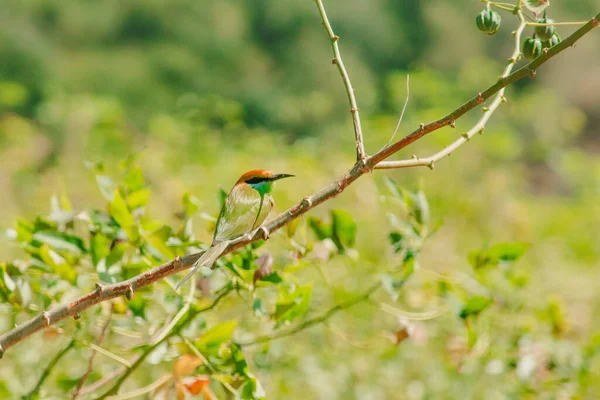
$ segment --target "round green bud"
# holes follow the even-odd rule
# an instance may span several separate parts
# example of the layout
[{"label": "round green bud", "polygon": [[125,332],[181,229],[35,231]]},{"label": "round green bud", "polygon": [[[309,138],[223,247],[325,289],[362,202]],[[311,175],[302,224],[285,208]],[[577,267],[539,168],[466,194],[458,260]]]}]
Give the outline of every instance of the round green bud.
[{"label": "round green bud", "polygon": [[501,19],[500,15],[496,12],[491,10],[483,10],[476,18],[476,24],[479,30],[489,35],[493,35],[497,32],[499,28],[501,23]]},{"label": "round green bud", "polygon": [[560,43],[561,41],[561,39],[558,33],[554,33],[554,35],[548,41],[544,41],[543,44],[545,48],[550,48]]},{"label": "round green bud", "polygon": [[[546,26],[535,26],[535,33],[542,41],[546,41],[550,40],[555,33],[555,26],[550,25]],[[537,23],[544,24],[553,23],[553,20],[545,17],[543,17],[539,19],[538,18]]]},{"label": "round green bud", "polygon": [[543,43],[539,38],[527,37],[524,42],[522,48],[522,52],[525,57],[530,60],[533,60],[538,57],[543,53]]}]

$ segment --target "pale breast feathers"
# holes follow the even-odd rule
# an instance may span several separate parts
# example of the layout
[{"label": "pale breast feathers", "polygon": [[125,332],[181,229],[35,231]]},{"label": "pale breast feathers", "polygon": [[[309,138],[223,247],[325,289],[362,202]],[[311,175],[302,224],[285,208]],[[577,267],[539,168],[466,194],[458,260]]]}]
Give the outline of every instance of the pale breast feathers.
[{"label": "pale breast feathers", "polygon": [[[234,187],[228,196],[224,206],[218,219],[214,237],[214,242],[233,239],[242,235],[258,227],[267,217],[273,206],[272,196],[265,194],[261,210],[261,197],[259,193],[247,185],[239,185]],[[258,214],[260,208],[260,216]]]}]

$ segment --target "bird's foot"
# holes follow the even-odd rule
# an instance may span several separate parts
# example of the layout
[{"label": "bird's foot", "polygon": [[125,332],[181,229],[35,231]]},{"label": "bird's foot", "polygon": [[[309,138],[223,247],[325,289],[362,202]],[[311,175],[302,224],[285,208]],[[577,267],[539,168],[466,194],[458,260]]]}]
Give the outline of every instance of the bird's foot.
[{"label": "bird's foot", "polygon": [[266,227],[262,226],[258,229],[258,230],[263,240],[268,240],[269,236],[269,231]]}]

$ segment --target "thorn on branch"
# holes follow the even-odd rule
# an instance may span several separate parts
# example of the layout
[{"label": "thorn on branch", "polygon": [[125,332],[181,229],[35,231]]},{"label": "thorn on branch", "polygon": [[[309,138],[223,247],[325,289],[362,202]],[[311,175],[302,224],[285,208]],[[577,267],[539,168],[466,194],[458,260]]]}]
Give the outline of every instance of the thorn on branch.
[{"label": "thorn on branch", "polygon": [[96,283],[95,286],[96,291],[99,293],[101,293],[103,291],[104,287],[102,284],[98,283]]},{"label": "thorn on branch", "polygon": [[81,318],[81,313],[76,313],[73,317],[74,320],[77,320]]},{"label": "thorn on branch", "polygon": [[530,76],[531,78],[535,78],[536,74],[536,70],[531,68],[527,69],[530,71]]},{"label": "thorn on branch", "polygon": [[420,130],[424,130],[425,125],[426,124],[422,123],[420,125]]},{"label": "thorn on branch", "polygon": [[312,207],[312,201],[309,196],[307,196],[302,199],[301,204],[303,207],[308,208]]},{"label": "thorn on branch", "polygon": [[468,133],[466,132],[461,135],[461,136],[468,141],[469,139],[470,141],[470,137]]},{"label": "thorn on branch", "polygon": [[4,355],[4,351],[5,352],[1,344],[0,345],[0,359],[2,359]]},{"label": "thorn on branch", "polygon": [[127,286],[127,290],[125,294],[125,296],[129,301],[133,300],[135,294],[133,288],[131,284],[128,284]]},{"label": "thorn on branch", "polygon": [[433,170],[435,165],[434,162],[434,160],[431,160],[433,161],[429,161],[431,162],[427,165],[430,170]]},{"label": "thorn on branch", "polygon": [[477,102],[480,103],[484,102],[485,100],[485,99],[482,93],[478,93],[477,98]]},{"label": "thorn on branch", "polygon": [[178,255],[177,255],[174,260],[174,264],[173,262],[175,268],[178,269],[180,268],[182,264],[182,260],[180,256]]},{"label": "thorn on branch", "polygon": [[350,112],[353,113],[355,113],[359,111],[359,108],[357,107],[352,107],[351,109],[350,107]]},{"label": "thorn on branch", "polygon": [[481,135],[483,135],[485,128],[486,127],[483,127],[477,132]]},{"label": "thorn on branch", "polygon": [[456,121],[452,120],[454,121],[451,121],[449,125],[451,128],[455,128],[456,126]]},{"label": "thorn on branch", "polygon": [[268,240],[269,236],[269,232],[267,228],[263,226],[262,225],[259,229],[259,232],[263,240]]},{"label": "thorn on branch", "polygon": [[486,106],[485,106],[481,108],[483,109],[482,110],[484,113],[490,111],[490,108]]},{"label": "thorn on branch", "polygon": [[504,96],[502,96],[501,99],[502,103],[507,103],[508,101],[506,97]]},{"label": "thorn on branch", "polygon": [[591,19],[591,24],[593,27],[597,27],[599,26],[599,22],[595,17]]},{"label": "thorn on branch", "polygon": [[340,37],[336,35],[334,36],[333,36],[332,40],[333,42],[337,42],[340,38]]},{"label": "thorn on branch", "polygon": [[337,58],[333,58],[331,62],[333,65],[337,64]]},{"label": "thorn on branch", "polygon": [[411,157],[412,159],[417,160],[419,159],[417,155],[415,154],[414,153]]},{"label": "thorn on branch", "polygon": [[50,314],[48,312],[44,311],[42,314],[42,319],[44,322],[45,326],[49,326],[50,324]]}]

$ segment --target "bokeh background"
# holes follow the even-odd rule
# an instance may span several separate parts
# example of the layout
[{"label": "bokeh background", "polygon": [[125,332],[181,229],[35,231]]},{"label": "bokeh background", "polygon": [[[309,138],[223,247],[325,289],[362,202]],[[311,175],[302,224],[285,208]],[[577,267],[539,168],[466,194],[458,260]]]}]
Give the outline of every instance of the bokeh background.
[{"label": "bokeh background", "polygon": [[[68,0],[1,0],[0,21],[0,228],[12,227],[17,216],[30,217],[48,212],[50,195],[67,193],[76,209],[104,206],[87,161],[102,161],[109,172],[117,175],[119,162],[135,155],[153,192],[149,211],[166,221],[174,221],[183,193],[190,192],[202,200],[202,211],[211,216],[218,212],[216,188],[227,189],[246,169],[263,168],[295,174],[296,179],[279,184],[276,195],[278,211],[329,183],[352,165],[354,154],[352,126],[344,89],[336,68],[331,65],[331,49],[313,2],[293,0],[211,1],[166,0],[92,1]],[[381,338],[381,331],[393,331],[398,321],[367,303],[335,317],[335,328],[351,339],[346,343],[324,325],[272,344],[269,349],[250,349],[251,368],[261,380],[270,398],[358,399],[425,398],[503,398],[540,395],[544,398],[570,398],[576,394],[582,354],[600,329],[600,130],[600,32],[591,32],[579,43],[544,65],[533,79],[522,80],[507,90],[508,103],[500,107],[484,132],[431,170],[422,169],[376,172],[361,179],[341,196],[310,213],[325,216],[331,207],[351,210],[358,224],[357,259],[342,256],[322,265],[334,287],[357,292],[380,266],[394,261],[387,242],[389,202],[382,201],[384,175],[411,189],[422,188],[430,202],[432,217],[442,225],[423,250],[420,271],[411,283],[412,296],[405,307],[420,311],[437,307],[419,290],[437,275],[464,277],[470,273],[467,252],[503,241],[529,242],[532,248],[518,265],[528,284],[518,295],[523,308],[489,317],[490,347],[459,369],[451,355],[464,336],[464,327],[448,314],[414,324],[420,335],[394,347]],[[368,150],[371,154],[388,142],[404,100],[406,75],[410,73],[410,101],[399,135],[442,116],[494,82],[510,56],[516,19],[504,12],[501,31],[491,38],[476,30],[474,19],[483,6],[478,0],[439,1],[344,0],[325,4],[356,92]],[[549,357],[560,367],[523,377],[510,364],[492,363],[515,349],[507,344],[517,338]],[[430,155],[473,125],[481,113],[477,109],[458,121],[456,130],[441,129],[397,155]],[[21,393],[35,381],[29,356],[14,357],[11,364],[0,365],[5,389]],[[596,0],[552,1],[549,14],[558,21],[583,21],[599,11]],[[569,327],[558,338],[543,321],[548,304],[560,304]],[[36,336],[19,347],[47,360],[59,347]],[[312,310],[324,309],[329,287],[315,271],[301,278],[318,282]],[[145,368],[129,382],[130,389],[153,381],[161,370]],[[8,241],[0,241],[0,261],[21,257],[23,250]],[[194,227],[199,238],[209,241],[211,224],[199,216]],[[276,254],[284,253],[286,244],[276,237],[264,248]],[[600,385],[593,380],[580,398],[600,396]],[[600,379],[600,360],[588,364],[590,375]],[[576,28],[559,27],[563,39]],[[353,346],[352,339],[370,346]]]}]

